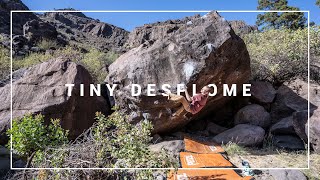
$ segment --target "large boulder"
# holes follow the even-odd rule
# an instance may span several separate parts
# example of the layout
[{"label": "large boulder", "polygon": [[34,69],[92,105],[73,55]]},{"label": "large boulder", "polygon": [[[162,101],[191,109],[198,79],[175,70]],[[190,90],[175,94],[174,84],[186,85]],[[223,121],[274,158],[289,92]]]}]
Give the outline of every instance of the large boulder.
[{"label": "large boulder", "polygon": [[[31,67],[26,70],[22,76],[21,76],[13,82],[12,91],[12,113],[13,119],[22,116],[26,113],[41,114],[45,115],[46,123],[52,118],[60,118],[62,127],[70,130],[70,138],[75,138],[85,130],[91,126],[95,120],[95,112],[99,111],[105,114],[109,113],[108,109],[111,109],[107,105],[106,101],[103,97],[93,96],[89,96],[89,84],[92,83],[92,79],[88,71],[83,67],[65,58],[56,58]],[[4,132],[10,127],[10,84],[8,84],[0,88],[0,101],[2,102],[0,106],[0,127],[1,137],[4,137]],[[67,96],[67,88],[64,84],[74,84],[72,91],[71,96]],[[84,84],[84,96],[80,96],[80,84]]]},{"label": "large boulder", "polygon": [[246,106],[238,111],[236,115],[235,114],[235,119],[234,123],[237,124],[250,124],[259,126],[265,128],[269,127],[271,121],[270,118],[270,114],[261,106],[256,104],[252,104],[247,106]]},{"label": "large boulder", "polygon": [[213,139],[215,142],[223,144],[227,144],[228,142],[232,142],[240,145],[247,146],[252,146],[259,145],[263,142],[265,133],[265,130],[259,126],[252,125],[246,124],[239,124],[234,127],[215,136]]},{"label": "large boulder", "polygon": [[320,154],[320,108],[317,109],[317,110],[313,112],[313,116],[310,119],[310,142],[312,147],[315,152]]},{"label": "large boulder", "polygon": [[[138,122],[146,117],[154,123],[154,133],[163,133],[176,130],[176,129],[185,125],[192,120],[202,118],[209,113],[219,108],[231,99],[222,95],[222,89],[223,84],[236,84],[238,93],[242,91],[242,84],[248,82],[250,75],[250,59],[244,41],[236,35],[229,25],[227,21],[216,12],[212,12],[202,17],[196,16],[191,18],[187,23],[179,24],[179,28],[173,32],[169,31],[164,35],[162,35],[152,41],[148,41],[141,45],[132,49],[118,58],[114,63],[109,66],[109,73],[106,79],[107,84],[118,84],[118,87],[114,95],[116,103],[129,117],[134,122]],[[178,83],[186,83],[189,92],[191,92],[192,84],[196,84],[199,91],[202,86],[212,83],[217,85],[217,95],[209,98],[206,106],[196,115],[191,115],[186,112],[175,113],[182,104],[170,101],[159,93],[154,96],[147,96],[147,88],[148,84],[156,84],[156,89],[161,89],[162,84],[169,84],[174,93]],[[141,95],[132,97],[131,92],[132,84],[140,84],[142,91]],[[152,32],[154,28],[156,33],[159,28],[156,24],[147,26]],[[172,23],[161,25],[172,27]]]},{"label": "large boulder", "polygon": [[[293,112],[307,110],[308,108],[308,102],[306,97],[306,99],[300,96],[290,88],[285,85],[281,85],[277,91],[277,95],[276,96],[275,101],[271,106],[271,114],[272,122],[275,123],[279,121],[281,119],[290,116]],[[310,108],[313,110],[315,109],[315,106],[311,104]]]},{"label": "large boulder", "polygon": [[294,135],[296,134],[294,129],[293,122],[293,117],[291,116],[287,117],[282,119],[278,122],[272,125],[269,131],[270,131],[271,134],[276,135]]}]

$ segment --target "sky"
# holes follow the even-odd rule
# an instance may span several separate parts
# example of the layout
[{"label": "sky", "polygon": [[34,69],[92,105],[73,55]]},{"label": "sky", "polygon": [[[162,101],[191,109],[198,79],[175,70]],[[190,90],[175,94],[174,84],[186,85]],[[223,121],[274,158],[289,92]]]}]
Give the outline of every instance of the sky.
[{"label": "sky", "polygon": [[[66,8],[73,8],[77,10],[194,10],[192,11],[201,10],[256,10],[258,4],[258,0],[179,0],[105,0],[48,0],[22,0],[29,8],[31,10],[50,10]],[[112,24],[130,31],[137,27],[147,23],[151,23],[171,19],[179,19],[188,16],[198,14],[202,15],[206,13],[84,13],[88,16],[95,19]],[[320,24],[320,8],[314,4],[316,0],[288,0],[290,6],[298,7],[302,10],[310,11],[310,22],[313,21],[317,24]],[[220,13],[226,20],[244,20],[247,24],[254,25],[256,20],[257,13],[234,13],[229,12],[227,13]]]}]

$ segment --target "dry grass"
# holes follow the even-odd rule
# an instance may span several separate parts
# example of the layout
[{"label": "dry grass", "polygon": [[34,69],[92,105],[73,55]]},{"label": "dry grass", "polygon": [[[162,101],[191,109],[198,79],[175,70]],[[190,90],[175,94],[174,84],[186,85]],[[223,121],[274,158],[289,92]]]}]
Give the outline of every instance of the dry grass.
[{"label": "dry grass", "polygon": [[252,168],[258,168],[256,169],[263,168],[306,168],[308,164],[307,161],[307,156],[306,151],[287,151],[274,148],[265,148],[261,149],[255,148],[241,147],[233,143],[224,146],[224,148],[228,154],[229,159],[232,163],[238,167],[242,167],[241,162],[243,160],[247,160]]}]

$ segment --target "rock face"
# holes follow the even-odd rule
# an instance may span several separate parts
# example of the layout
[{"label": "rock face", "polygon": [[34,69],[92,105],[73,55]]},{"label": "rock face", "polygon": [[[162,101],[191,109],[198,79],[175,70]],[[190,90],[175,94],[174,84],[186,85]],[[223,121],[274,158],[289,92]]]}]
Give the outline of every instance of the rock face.
[{"label": "rock face", "polygon": [[[10,11],[13,10],[29,10],[28,7],[23,4],[21,0],[1,0],[0,3],[0,14],[1,14],[0,18],[0,22],[1,26],[0,29],[0,33],[9,34],[10,34]],[[37,16],[32,13],[18,12],[20,13],[13,13],[13,18],[12,16],[13,25],[12,23],[13,29],[13,34],[22,34],[23,26],[26,22],[31,20],[38,19]]]},{"label": "rock face", "polygon": [[219,134],[212,139],[216,142],[219,143],[227,144],[228,142],[232,142],[240,145],[247,146],[253,146],[261,144],[263,141],[265,133],[265,131],[262,127],[246,124],[239,124],[232,128]]},{"label": "rock face", "polygon": [[236,20],[234,21],[229,21],[230,24],[233,29],[234,29],[236,33],[241,35],[242,34],[247,34],[258,30],[258,28],[255,24],[255,26],[251,26],[245,23],[244,21],[240,20]]},{"label": "rock face", "polygon": [[252,104],[252,105],[245,106],[245,107],[239,110],[235,116],[235,120],[234,123],[237,124],[246,124],[246,123],[259,126],[265,128],[269,127],[271,121],[270,118],[270,114],[261,106],[256,104]]},{"label": "rock face", "polygon": [[[60,118],[62,127],[70,130],[70,138],[74,138],[80,134],[86,129],[90,127],[94,122],[95,112],[99,111],[105,114],[109,114],[106,101],[103,97],[89,96],[89,84],[92,83],[92,79],[87,70],[80,65],[63,58],[57,58],[28,68],[13,84],[13,98],[13,119],[24,115],[25,113],[30,112],[35,114],[42,113],[48,122],[50,118]],[[8,84],[0,88],[0,97],[1,101],[0,110],[0,131],[3,138],[3,134],[10,125],[10,95],[10,84]],[[72,91],[71,96],[67,96],[67,88],[64,84],[75,84]],[[80,84],[84,84],[84,96],[80,96]]]},{"label": "rock face", "polygon": [[[146,117],[154,123],[154,133],[163,133],[171,131],[183,126],[194,119],[199,119],[213,110],[219,108],[230,99],[222,96],[222,84],[237,84],[239,93],[242,89],[242,84],[249,81],[250,73],[250,59],[245,45],[242,39],[235,35],[228,23],[217,12],[212,12],[202,17],[197,16],[193,17],[186,23],[175,25],[181,27],[175,31],[166,31],[166,35],[158,35],[159,39],[150,40],[146,39],[145,43],[137,47],[132,49],[118,58],[114,63],[109,66],[109,74],[105,81],[109,84],[118,84],[118,88],[114,95],[116,103],[129,115],[130,119],[134,122],[140,121]],[[218,88],[217,95],[209,98],[206,106],[197,115],[191,116],[185,112],[173,114],[182,105],[175,102],[169,101],[160,94],[153,96],[147,96],[147,84],[156,84],[156,90],[161,89],[162,84],[169,84],[173,93],[180,82],[185,82],[190,93],[193,84],[197,84],[198,90],[203,86],[212,83],[216,84]],[[131,94],[131,84],[139,84],[142,89],[141,95],[133,97]],[[160,28],[156,24],[145,27],[140,31],[150,31],[156,34]],[[170,24],[163,24],[163,29],[170,29],[174,25]]]},{"label": "rock face", "polygon": [[[107,23],[101,22],[97,20],[90,18],[79,12],[74,13],[64,12],[54,13],[50,12],[39,16],[43,21],[49,22],[54,25],[58,32],[60,37],[65,40],[70,42],[86,44],[94,47],[105,51],[112,50],[118,52],[122,52],[128,50],[124,47],[124,43],[127,41],[129,32],[123,29]],[[75,10],[73,9],[64,9],[67,10]]]},{"label": "rock face", "polygon": [[36,20],[32,20],[23,25],[23,32],[24,36],[28,38],[31,41],[37,41],[43,39],[56,39],[58,33],[57,32],[55,28],[51,25],[47,23],[45,23],[41,21]]}]

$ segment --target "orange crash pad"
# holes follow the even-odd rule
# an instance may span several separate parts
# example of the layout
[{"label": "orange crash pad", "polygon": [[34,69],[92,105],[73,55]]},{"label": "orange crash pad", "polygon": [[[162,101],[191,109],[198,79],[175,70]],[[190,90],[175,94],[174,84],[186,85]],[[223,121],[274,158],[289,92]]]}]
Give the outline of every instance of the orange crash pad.
[{"label": "orange crash pad", "polygon": [[185,146],[185,150],[190,152],[199,153],[221,153],[225,152],[222,147],[218,144],[213,142],[202,142],[190,139],[191,138],[186,137],[185,139],[184,137]]},{"label": "orange crash pad", "polygon": [[234,170],[204,170],[206,169],[200,170],[188,170],[180,169],[176,172],[173,170],[168,173],[167,179],[170,180],[250,180],[254,178],[250,176],[243,177],[239,176]]},{"label": "orange crash pad", "polygon": [[228,161],[220,154],[200,154],[185,152],[180,152],[180,159],[182,167],[183,168],[193,168],[212,167],[233,167],[233,165]]}]

